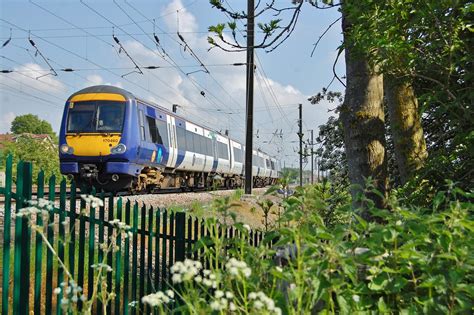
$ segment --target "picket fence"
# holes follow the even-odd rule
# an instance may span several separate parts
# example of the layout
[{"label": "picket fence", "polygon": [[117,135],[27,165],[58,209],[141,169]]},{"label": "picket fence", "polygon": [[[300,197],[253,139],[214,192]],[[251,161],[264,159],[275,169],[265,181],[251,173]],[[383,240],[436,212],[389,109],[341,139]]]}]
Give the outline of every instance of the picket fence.
[{"label": "picket fence", "polygon": [[[150,207],[103,194],[96,194],[105,204],[97,209],[86,204],[85,200],[78,197],[79,193],[72,182],[69,186],[64,178],[59,181],[59,193],[56,193],[56,177],[50,177],[46,185],[43,171],[38,173],[36,191],[33,195],[32,163],[21,161],[17,163],[15,179],[13,175],[13,159],[9,155],[6,160],[5,185],[0,188],[0,197],[4,202],[2,232],[0,236],[2,249],[2,287],[2,314],[61,314],[62,293],[55,295],[53,290],[65,280],[65,273],[52,253],[46,246],[40,234],[30,228],[27,218],[12,215],[28,205],[28,201],[43,198],[55,203],[54,208],[48,211],[47,239],[66,266],[79,286],[83,288],[85,295],[90,298],[93,290],[95,271],[92,265],[105,260],[115,271],[107,275],[107,288],[113,288],[116,295],[115,299],[107,305],[107,314],[136,314],[144,310],[140,302],[141,296],[167,288],[170,284],[170,267],[177,261],[182,261],[187,257],[203,261],[203,250],[195,250],[193,245],[201,238],[209,234],[203,220],[192,216],[184,212],[176,212]],[[131,237],[116,239],[117,245],[121,245],[118,251],[109,253],[104,258],[104,250],[99,244],[110,243],[109,237],[116,227],[109,222],[117,218],[131,227]],[[246,240],[256,246],[262,241],[263,235],[260,231],[251,231]],[[221,227],[221,235],[228,238],[241,237],[241,232],[231,227],[225,228]],[[99,300],[94,307],[94,313],[101,314],[102,306]],[[43,223],[42,215],[31,218],[40,227]]]}]

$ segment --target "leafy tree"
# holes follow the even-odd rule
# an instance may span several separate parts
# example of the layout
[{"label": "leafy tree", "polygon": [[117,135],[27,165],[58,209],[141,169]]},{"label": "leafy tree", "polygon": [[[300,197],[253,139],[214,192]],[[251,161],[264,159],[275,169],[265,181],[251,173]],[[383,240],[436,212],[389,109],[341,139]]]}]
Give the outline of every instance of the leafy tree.
[{"label": "leafy tree", "polygon": [[40,119],[37,115],[29,114],[18,116],[13,120],[10,131],[13,133],[16,134],[28,133],[37,134],[46,134],[50,135],[55,139],[55,134],[50,123],[45,120]]},{"label": "leafy tree", "polygon": [[[418,191],[419,185],[426,186],[422,191],[426,200],[430,200],[437,187],[442,187],[447,179],[460,182],[462,187],[466,189],[471,186],[474,179],[473,148],[473,113],[471,109],[474,97],[472,81],[472,62],[474,58],[472,29],[472,21],[474,17],[472,1],[427,0],[422,2],[404,1],[385,1],[381,4],[370,1],[360,1],[349,8],[355,21],[352,33],[359,48],[371,52],[371,61],[380,67],[386,81],[385,87],[392,124],[392,132],[394,136],[394,148],[403,183],[407,181],[411,172],[419,168],[413,183],[409,183],[413,191]],[[396,98],[408,100],[409,114],[404,107],[393,107]],[[419,161],[424,160],[424,138],[426,138],[426,145],[429,156],[425,167],[420,169]],[[408,122],[412,122],[411,126],[404,125]],[[418,122],[421,116],[422,127]],[[416,102],[420,103],[417,109]]]},{"label": "leafy tree", "polygon": [[27,137],[20,137],[17,142],[5,143],[5,148],[3,153],[4,157],[10,154],[13,156],[14,165],[12,170],[16,171],[16,165],[20,160],[32,162],[34,163],[33,174],[33,180],[36,182],[38,172],[42,169],[45,173],[45,179],[52,175],[61,176],[59,169],[59,159],[57,151],[53,147],[41,144],[38,140]]}]

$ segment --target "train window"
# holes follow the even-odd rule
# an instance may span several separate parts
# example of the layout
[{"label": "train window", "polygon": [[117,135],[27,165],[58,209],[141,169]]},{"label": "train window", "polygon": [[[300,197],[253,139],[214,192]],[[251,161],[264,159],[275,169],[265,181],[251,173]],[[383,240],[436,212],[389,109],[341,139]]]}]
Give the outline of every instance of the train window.
[{"label": "train window", "polygon": [[270,168],[270,161],[267,159],[265,159],[266,164],[266,168]]},{"label": "train window", "polygon": [[237,162],[243,163],[241,162],[243,162],[242,151],[241,149],[234,147],[233,146],[234,160]]},{"label": "train window", "polygon": [[274,170],[275,170],[275,165],[274,161],[270,161],[271,165],[271,169]]},{"label": "train window", "polygon": [[193,135],[190,131],[186,131],[186,136],[185,134],[186,140],[186,150],[191,152],[195,152],[194,149],[194,140]]},{"label": "train window", "polygon": [[144,115],[142,110],[140,110],[139,113],[139,118],[140,132],[141,140],[144,141],[145,141],[145,132],[144,119]]},{"label": "train window", "polygon": [[156,127],[157,125],[158,132],[161,137],[163,146],[168,147],[169,147],[167,125],[165,121],[159,120],[157,118],[156,123]]},{"label": "train window", "polygon": [[194,152],[199,153],[201,153],[201,145],[200,136],[198,134],[192,133],[194,145]]},{"label": "train window", "polygon": [[186,130],[180,127],[177,127],[176,130],[177,139],[178,147],[179,150],[186,150]]},{"label": "train window", "polygon": [[228,152],[228,145],[221,142],[217,142],[218,148],[218,157],[224,159],[229,159]]},{"label": "train window", "polygon": [[123,125],[125,113],[125,103],[119,102],[108,102],[102,101],[97,103],[97,123],[96,130],[98,131],[121,132]]},{"label": "train window", "polygon": [[200,149],[199,153],[204,154],[206,154],[207,148],[206,141],[205,139],[202,135],[198,135],[198,137],[200,145]]},{"label": "train window", "polygon": [[152,142],[158,144],[162,144],[162,140],[160,135],[159,134],[158,129],[156,125],[156,121],[153,117],[147,116],[146,115],[147,124],[148,122],[149,137],[151,141]]},{"label": "train window", "polygon": [[93,127],[95,112],[95,102],[74,102],[74,107],[69,109],[68,118],[68,125],[67,132],[88,132],[93,131]]},{"label": "train window", "polygon": [[211,139],[207,137],[205,137],[206,149],[206,155],[210,156],[214,156],[213,151],[212,139]]}]

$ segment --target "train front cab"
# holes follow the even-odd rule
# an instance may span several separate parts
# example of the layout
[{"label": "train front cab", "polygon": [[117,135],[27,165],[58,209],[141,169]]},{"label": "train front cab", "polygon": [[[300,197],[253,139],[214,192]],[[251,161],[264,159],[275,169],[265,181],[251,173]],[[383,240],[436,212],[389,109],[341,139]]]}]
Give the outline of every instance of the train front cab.
[{"label": "train front cab", "polygon": [[127,95],[120,92],[124,90],[111,87],[92,87],[80,91],[72,95],[66,103],[61,124],[59,146],[60,169],[62,174],[73,177],[79,186],[93,186],[100,190],[120,190],[131,185],[132,178],[140,171],[140,165],[133,163],[137,146],[136,140],[138,132],[136,126],[136,112],[134,108],[134,100]]}]

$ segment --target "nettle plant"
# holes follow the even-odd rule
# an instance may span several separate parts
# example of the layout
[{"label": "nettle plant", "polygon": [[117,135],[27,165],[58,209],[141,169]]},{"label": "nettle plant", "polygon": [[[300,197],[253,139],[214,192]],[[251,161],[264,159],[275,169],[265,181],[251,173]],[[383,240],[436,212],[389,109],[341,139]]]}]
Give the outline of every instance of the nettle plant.
[{"label": "nettle plant", "polygon": [[[142,301],[165,312],[236,314],[298,314],[319,313],[324,314],[381,313],[424,314],[447,313],[469,313],[474,306],[474,244],[473,235],[474,229],[472,203],[446,197],[445,207],[419,208],[402,206],[394,196],[388,200],[390,211],[377,209],[367,203],[374,222],[368,222],[351,210],[349,204],[341,204],[335,212],[344,213],[343,220],[326,220],[324,211],[315,211],[315,206],[324,207],[324,196],[315,192],[312,188],[304,188],[281,202],[285,212],[281,216],[282,227],[266,233],[265,238],[258,247],[247,245],[248,229],[242,223],[233,224],[243,237],[223,240],[217,220],[208,218],[205,225],[212,233],[197,244],[196,250],[205,250],[205,263],[189,260],[178,263],[172,267],[173,290],[144,297]],[[458,196],[462,195],[464,200],[472,200],[473,194],[455,190]],[[176,303],[170,304],[171,297]]]}]

